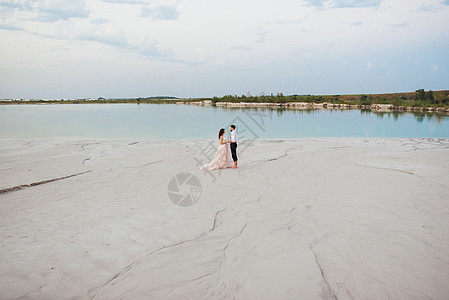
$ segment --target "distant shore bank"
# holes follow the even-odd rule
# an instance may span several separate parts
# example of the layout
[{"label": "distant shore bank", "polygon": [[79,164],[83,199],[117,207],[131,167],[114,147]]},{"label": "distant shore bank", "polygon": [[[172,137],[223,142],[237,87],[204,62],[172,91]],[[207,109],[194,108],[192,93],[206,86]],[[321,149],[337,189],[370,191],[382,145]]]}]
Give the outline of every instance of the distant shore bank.
[{"label": "distant shore bank", "polygon": [[358,109],[362,110],[367,109],[382,112],[382,111],[389,112],[393,111],[404,112],[432,112],[449,114],[449,90],[433,91],[429,90],[419,89],[414,92],[382,94],[324,95],[319,96],[311,95],[292,95],[284,96],[283,94],[254,96],[249,94],[240,96],[234,95],[226,95],[222,97],[204,98],[181,98],[164,96],[137,98],[99,98],[46,100],[44,99],[6,99],[0,100],[0,105],[8,105],[15,104],[19,105],[34,104],[182,104],[206,106],[213,106],[235,108],[271,108],[294,109]]},{"label": "distant shore bank", "polygon": [[[403,112],[430,112],[449,113],[449,107],[422,107],[400,106],[395,106],[391,104],[354,105],[348,104],[326,103],[289,102],[287,103],[270,103],[240,102],[236,103],[232,102],[217,102],[214,106],[240,108],[275,108],[298,109],[302,109],[306,110],[313,109],[361,109],[359,110],[367,109],[380,112],[400,111]],[[205,106],[212,106],[211,101],[198,101],[194,102],[190,101],[177,101],[176,104],[200,105]]]}]

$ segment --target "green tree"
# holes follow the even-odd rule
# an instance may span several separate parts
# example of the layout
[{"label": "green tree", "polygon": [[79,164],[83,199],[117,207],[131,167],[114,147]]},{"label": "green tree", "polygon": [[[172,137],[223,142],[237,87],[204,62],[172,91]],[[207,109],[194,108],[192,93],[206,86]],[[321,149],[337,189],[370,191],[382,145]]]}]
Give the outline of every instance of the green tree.
[{"label": "green tree", "polygon": [[427,97],[431,104],[435,104],[436,103],[433,92],[430,90],[429,91],[427,94]]},{"label": "green tree", "polygon": [[415,93],[415,100],[418,101],[425,101],[426,99],[426,94],[424,89],[419,89],[415,91],[416,95]]}]

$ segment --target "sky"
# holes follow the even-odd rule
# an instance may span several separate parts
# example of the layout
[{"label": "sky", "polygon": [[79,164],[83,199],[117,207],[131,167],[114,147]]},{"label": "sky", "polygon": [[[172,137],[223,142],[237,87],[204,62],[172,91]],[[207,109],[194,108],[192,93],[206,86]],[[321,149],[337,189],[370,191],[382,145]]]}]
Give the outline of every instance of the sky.
[{"label": "sky", "polygon": [[182,0],[0,0],[0,99],[64,99],[169,96],[190,98],[231,95],[294,94],[334,95],[400,92],[410,92],[418,89],[435,90],[449,89],[449,0]]}]

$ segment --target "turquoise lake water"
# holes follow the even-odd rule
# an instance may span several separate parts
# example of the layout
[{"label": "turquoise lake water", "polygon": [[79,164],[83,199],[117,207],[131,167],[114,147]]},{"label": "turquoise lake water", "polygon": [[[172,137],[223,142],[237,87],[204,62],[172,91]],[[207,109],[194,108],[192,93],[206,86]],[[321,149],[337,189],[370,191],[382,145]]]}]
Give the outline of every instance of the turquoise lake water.
[{"label": "turquoise lake water", "polygon": [[314,137],[430,137],[449,138],[449,117],[445,115],[418,113],[375,113],[370,111],[350,110],[306,110],[222,108],[218,107],[205,107],[189,105],[159,104],[61,104],[57,105],[0,105],[0,139],[45,138],[88,138],[111,139],[214,139],[221,127],[227,128],[232,122],[237,126],[240,138],[251,139],[290,139]]}]

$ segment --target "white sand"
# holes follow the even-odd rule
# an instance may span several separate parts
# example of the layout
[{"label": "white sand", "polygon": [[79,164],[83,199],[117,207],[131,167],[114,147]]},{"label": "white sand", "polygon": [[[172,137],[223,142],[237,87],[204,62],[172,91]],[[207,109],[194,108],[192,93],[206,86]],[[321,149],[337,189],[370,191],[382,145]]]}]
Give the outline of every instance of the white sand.
[{"label": "white sand", "polygon": [[[198,151],[206,147],[208,141],[143,141],[130,145],[133,141],[74,141],[66,140],[0,141],[0,190],[22,185],[21,189],[0,194],[0,298],[49,299],[406,299],[449,299],[449,140],[425,139],[308,139],[296,141],[257,141],[251,145],[239,145],[240,169],[215,171],[216,180],[199,170],[194,157],[201,158]],[[198,177],[202,185],[202,195],[192,207],[178,207],[169,200],[167,186],[172,177],[181,172],[190,172]],[[79,175],[30,187],[23,185],[80,174]]]}]

